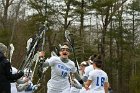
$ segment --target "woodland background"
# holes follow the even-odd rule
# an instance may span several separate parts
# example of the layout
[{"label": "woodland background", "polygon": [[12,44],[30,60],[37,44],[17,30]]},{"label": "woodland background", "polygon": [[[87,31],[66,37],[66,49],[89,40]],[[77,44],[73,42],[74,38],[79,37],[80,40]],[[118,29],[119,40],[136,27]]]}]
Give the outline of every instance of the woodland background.
[{"label": "woodland background", "polygon": [[[140,0],[0,0],[0,41],[8,46],[10,43],[14,43],[15,49],[12,60],[13,65],[18,68],[22,62],[25,56],[26,52],[26,43],[29,38],[35,35],[38,31],[41,23],[47,22],[46,26],[47,26],[46,38],[45,49],[47,57],[50,57],[50,52],[54,49],[53,47],[64,42],[64,31],[69,30],[73,34],[75,51],[77,60],[78,60],[79,64],[83,61],[88,60],[89,56],[93,54],[101,54],[104,62],[104,67],[103,69],[107,72],[109,77],[109,81],[114,92],[112,93],[140,93],[140,75],[139,71],[140,63],[140,6]],[[46,93],[46,85],[47,81],[50,77],[50,72],[49,69],[46,73],[46,78],[44,83],[40,89],[36,93]]]}]

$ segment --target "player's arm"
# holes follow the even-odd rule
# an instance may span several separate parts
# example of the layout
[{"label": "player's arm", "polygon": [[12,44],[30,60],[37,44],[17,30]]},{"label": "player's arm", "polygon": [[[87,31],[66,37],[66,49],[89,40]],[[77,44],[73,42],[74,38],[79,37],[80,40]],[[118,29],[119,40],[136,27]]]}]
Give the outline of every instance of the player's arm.
[{"label": "player's arm", "polygon": [[42,67],[44,68],[45,67],[49,67],[49,65],[48,61],[46,61],[44,62]]},{"label": "player's arm", "polygon": [[46,59],[44,63],[43,62],[43,67],[45,67],[54,66],[56,63],[56,59],[59,57],[53,56],[51,57]]},{"label": "player's arm", "polygon": [[86,67],[85,70],[85,72],[82,78],[82,79],[85,83],[88,79],[89,74],[88,69],[88,67]]},{"label": "player's arm", "polygon": [[109,84],[110,83],[106,82],[105,81],[104,86],[105,93],[108,93]]},{"label": "player's arm", "polygon": [[89,75],[88,80],[85,82],[85,86],[84,86],[87,91],[89,88],[89,87],[93,81],[93,77],[94,75],[92,71],[89,73]]},{"label": "player's arm", "polygon": [[107,73],[106,76],[104,83],[104,87],[105,93],[108,93],[109,84],[108,79]]},{"label": "player's arm", "polygon": [[88,90],[90,85],[91,85],[92,81],[93,80],[87,80],[84,85],[85,89]]}]

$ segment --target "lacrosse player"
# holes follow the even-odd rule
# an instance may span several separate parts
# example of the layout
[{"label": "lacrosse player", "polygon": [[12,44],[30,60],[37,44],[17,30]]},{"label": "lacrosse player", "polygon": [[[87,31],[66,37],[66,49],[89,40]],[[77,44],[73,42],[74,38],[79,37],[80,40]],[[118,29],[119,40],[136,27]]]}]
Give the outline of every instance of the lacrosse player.
[{"label": "lacrosse player", "polygon": [[64,43],[66,44],[64,44],[60,47],[59,56],[53,56],[48,59],[44,62],[43,67],[49,67],[50,65],[51,69],[51,79],[48,81],[47,86],[48,88],[47,93],[70,93],[70,86],[69,77],[70,73],[73,73],[80,84],[83,84],[83,82],[78,73],[77,74],[77,70],[75,66],[75,63],[69,59],[70,52],[70,48],[69,48],[68,44]]}]

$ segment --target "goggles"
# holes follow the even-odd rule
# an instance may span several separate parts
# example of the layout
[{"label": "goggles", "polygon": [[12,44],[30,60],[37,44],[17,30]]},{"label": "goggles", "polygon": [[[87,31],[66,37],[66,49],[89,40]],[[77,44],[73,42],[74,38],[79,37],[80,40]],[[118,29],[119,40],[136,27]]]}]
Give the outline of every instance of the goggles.
[{"label": "goggles", "polygon": [[69,52],[71,51],[67,48],[61,48],[60,52],[61,50],[62,52],[65,51]]}]

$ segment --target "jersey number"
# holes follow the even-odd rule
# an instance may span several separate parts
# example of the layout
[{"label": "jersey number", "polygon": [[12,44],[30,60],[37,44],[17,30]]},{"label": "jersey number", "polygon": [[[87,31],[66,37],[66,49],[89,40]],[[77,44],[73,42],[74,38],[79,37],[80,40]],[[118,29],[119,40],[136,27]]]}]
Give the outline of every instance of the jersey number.
[{"label": "jersey number", "polygon": [[97,77],[96,86],[104,86],[105,77],[104,79],[104,77]]},{"label": "jersey number", "polygon": [[67,72],[63,71],[62,70],[61,76],[64,78],[67,76]]}]

